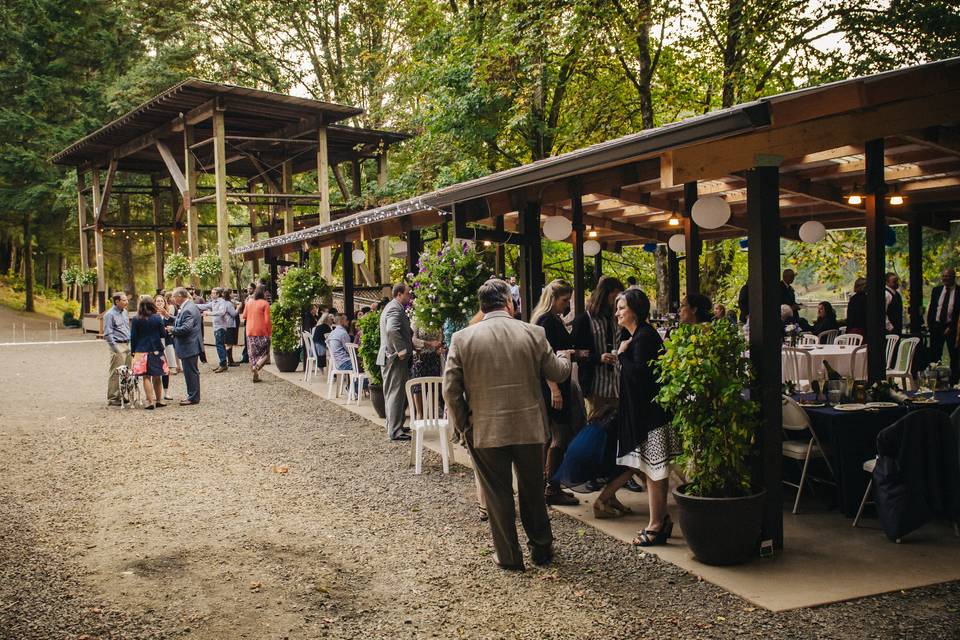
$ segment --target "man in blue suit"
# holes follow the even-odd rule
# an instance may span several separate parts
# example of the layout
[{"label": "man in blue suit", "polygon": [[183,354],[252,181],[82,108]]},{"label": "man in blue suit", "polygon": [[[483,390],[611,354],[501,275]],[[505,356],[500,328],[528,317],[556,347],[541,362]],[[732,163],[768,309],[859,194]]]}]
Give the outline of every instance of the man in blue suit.
[{"label": "man in blue suit", "polygon": [[174,326],[166,328],[173,335],[175,351],[182,364],[184,377],[187,389],[187,398],[181,401],[179,405],[191,405],[198,404],[200,400],[200,387],[198,359],[203,349],[201,329],[202,317],[200,310],[189,295],[186,289],[178,286],[172,293],[172,299],[179,309]]}]

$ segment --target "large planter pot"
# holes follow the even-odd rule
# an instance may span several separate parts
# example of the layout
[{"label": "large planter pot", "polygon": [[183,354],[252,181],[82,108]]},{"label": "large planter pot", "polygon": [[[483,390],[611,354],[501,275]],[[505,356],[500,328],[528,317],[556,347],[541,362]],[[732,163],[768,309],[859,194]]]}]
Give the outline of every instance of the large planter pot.
[{"label": "large planter pot", "polygon": [[294,372],[298,368],[300,361],[300,355],[299,351],[287,352],[282,352],[274,350],[273,353],[274,363],[280,372]]},{"label": "large planter pot", "polygon": [[382,385],[369,384],[369,388],[371,403],[379,418],[385,419],[386,415],[385,410],[385,403]]},{"label": "large planter pot", "polygon": [[716,565],[730,565],[739,564],[751,559],[757,550],[761,532],[762,511],[765,494],[765,490],[751,496],[730,498],[708,498],[685,495],[686,484],[672,491],[678,507],[679,523],[685,540],[697,560],[705,564]]}]

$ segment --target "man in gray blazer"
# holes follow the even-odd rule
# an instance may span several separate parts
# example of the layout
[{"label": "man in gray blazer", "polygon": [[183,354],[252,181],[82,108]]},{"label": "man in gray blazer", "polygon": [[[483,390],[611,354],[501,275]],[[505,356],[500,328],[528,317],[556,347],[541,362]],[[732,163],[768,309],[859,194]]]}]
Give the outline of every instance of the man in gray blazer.
[{"label": "man in gray blazer", "polygon": [[177,287],[172,293],[172,299],[179,309],[174,325],[166,328],[174,338],[174,346],[176,353],[182,364],[184,377],[187,389],[187,398],[181,401],[179,405],[191,405],[198,404],[200,400],[200,387],[198,359],[203,350],[201,329],[202,317],[201,312],[184,287]]},{"label": "man in gray blazer", "polygon": [[387,435],[392,440],[410,440],[409,434],[405,432],[404,425],[406,404],[405,385],[408,380],[413,349],[413,333],[405,308],[410,301],[410,292],[407,285],[402,282],[393,286],[393,299],[385,305],[380,318],[380,330],[381,342],[376,363],[381,367],[385,402]]},{"label": "man in gray blazer", "polygon": [[548,434],[547,416],[541,389],[541,378],[556,382],[563,382],[570,374],[569,352],[554,354],[541,327],[516,320],[509,284],[499,279],[490,279],[479,288],[479,299],[483,320],[453,334],[444,373],[443,393],[450,421],[467,443],[487,506],[496,555],[493,560],[504,569],[523,570],[524,566],[516,530],[511,467],[516,469],[521,521],[527,536],[532,562],[545,565],[553,558],[552,534],[544,496],[543,447]]}]

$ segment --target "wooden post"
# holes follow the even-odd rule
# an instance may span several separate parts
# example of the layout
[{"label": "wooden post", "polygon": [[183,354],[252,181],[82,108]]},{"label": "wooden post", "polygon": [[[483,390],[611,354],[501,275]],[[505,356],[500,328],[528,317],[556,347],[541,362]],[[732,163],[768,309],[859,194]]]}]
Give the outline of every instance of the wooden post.
[{"label": "wooden post", "polygon": [[520,232],[523,236],[520,246],[521,278],[521,316],[524,321],[528,321],[530,312],[538,300],[543,286],[542,261],[542,249],[540,237],[540,203],[536,201],[527,201],[520,214]]},{"label": "wooden post", "polygon": [[[96,292],[97,290],[97,305],[98,313],[102,313],[106,311],[106,281],[104,264],[103,232],[99,221],[96,221],[94,232],[94,242],[95,260],[97,279]],[[99,212],[103,203],[101,203],[100,177],[98,169],[94,168],[92,172],[92,181],[93,207],[95,212]]]},{"label": "wooden post", "polygon": [[[199,254],[199,217],[197,205],[192,202],[198,192],[197,186],[196,159],[190,147],[194,141],[194,132],[193,125],[185,124],[184,129],[184,146],[185,158],[184,171],[187,188],[187,192],[184,196],[183,205],[187,220],[187,231],[188,259],[195,259]],[[199,281],[196,276],[192,276],[192,283],[194,287],[199,287]]]},{"label": "wooden post", "polygon": [[449,240],[449,229],[448,222],[445,217],[440,224],[440,233],[441,243],[446,244]]},{"label": "wooden post", "polygon": [[670,313],[677,313],[679,308],[680,298],[679,265],[679,259],[677,253],[668,247],[667,257],[668,287],[668,309]]},{"label": "wooden post", "polygon": [[411,229],[407,234],[407,272],[417,275],[418,271],[417,263],[422,252],[422,245],[421,234],[418,229]]},{"label": "wooden post", "polygon": [[354,267],[352,259],[353,246],[353,242],[343,242],[341,248],[341,252],[343,279],[344,312],[351,321],[354,317]]},{"label": "wooden post", "polygon": [[[387,236],[379,239],[379,285],[390,283],[391,279],[390,268],[390,238]],[[388,172],[387,151],[385,146],[377,158],[377,181],[378,187],[383,188],[387,185],[388,177]]]},{"label": "wooden post", "polygon": [[[256,228],[258,222],[256,204],[252,203],[247,204],[250,228],[250,239],[251,243],[257,241],[258,235]],[[254,253],[250,259],[251,265],[251,270],[253,275],[259,275],[259,259]],[[251,179],[248,183],[248,192],[252,193],[256,191],[256,182]]]},{"label": "wooden post", "polygon": [[224,112],[222,108],[215,108],[212,119],[214,143],[215,185],[215,192],[217,223],[217,241],[221,263],[221,271],[220,286],[230,287],[230,254],[229,215],[227,205],[225,131]]},{"label": "wooden post", "polygon": [[164,288],[164,238],[159,229],[160,221],[160,208],[161,206],[158,182],[156,176],[151,176],[152,219],[154,228],[153,232],[154,250],[154,260],[156,287],[157,294]]},{"label": "wooden post", "polygon": [[868,370],[868,381],[872,383],[886,379],[886,366],[885,337],[886,333],[885,268],[885,197],[887,189],[884,180],[884,139],[875,139],[867,142],[865,146],[865,179],[866,201],[865,213],[866,239],[867,317],[866,337]]},{"label": "wooden post", "polygon": [[[502,243],[497,243],[495,250],[495,271],[498,278],[506,278],[505,249],[505,245]],[[504,230],[504,221],[503,216],[498,216],[495,223],[495,227],[497,231],[502,233]]]},{"label": "wooden post", "polygon": [[[86,199],[84,194],[85,186],[85,177],[83,172],[78,167],[77,175],[78,217],[79,241],[79,252],[80,268],[85,271],[89,269],[89,252],[88,237],[86,229],[87,223],[87,216]],[[90,299],[88,287],[83,287],[81,295],[81,316],[89,312]]]},{"label": "wooden post", "polygon": [[603,259],[602,255],[603,251],[601,249],[594,257],[594,278],[595,276],[594,287],[598,283],[603,274],[602,275],[603,266]]},{"label": "wooden post", "polygon": [[[321,198],[319,205],[319,224],[330,222],[329,177],[328,131],[326,126],[322,125],[318,129],[317,168],[318,191]],[[320,249],[323,278],[329,283],[332,279],[331,249],[327,246]]]},{"label": "wooden post", "polygon": [[758,380],[750,395],[760,403],[760,426],[758,436],[761,453],[761,478],[754,478],[755,485],[761,481],[766,490],[762,532],[762,541],[772,541],[774,548],[783,548],[782,439],[781,374],[781,337],[780,304],[778,283],[780,257],[779,158],[758,158],[758,164],[747,173],[747,202],[749,251],[748,260],[749,273],[748,278],[750,309],[749,323],[750,337],[750,357]]},{"label": "wooden post", "polygon": [[685,241],[686,263],[686,294],[698,294],[700,290],[700,257],[702,250],[702,242],[700,238],[699,229],[692,219],[692,208],[698,197],[697,182],[684,183],[684,213],[683,222]]},{"label": "wooden post", "polygon": [[[292,180],[293,178],[293,163],[289,160],[285,160],[281,165],[281,176],[280,191],[284,194],[289,194],[293,192]],[[283,226],[283,234],[293,233],[294,229],[294,213],[292,205],[289,200],[284,200],[280,207]],[[295,259],[296,253],[286,253],[285,258],[291,262]]]},{"label": "wooden post", "polygon": [[570,181],[572,210],[573,242],[573,303],[575,315],[580,315],[585,309],[584,263],[583,247],[585,228],[583,221],[583,212],[581,188],[580,181],[575,179]]},{"label": "wooden post", "polygon": [[[179,191],[171,178],[170,200],[171,206],[171,220],[173,221],[172,240],[172,249],[173,253],[181,253],[181,220],[179,216],[178,196]],[[175,286],[182,286],[182,278],[175,279]]]},{"label": "wooden post", "polygon": [[920,336],[923,323],[922,311],[923,307],[923,274],[922,269],[923,235],[922,225],[918,222],[911,222],[908,226],[910,302],[909,306],[910,332],[911,336]]}]

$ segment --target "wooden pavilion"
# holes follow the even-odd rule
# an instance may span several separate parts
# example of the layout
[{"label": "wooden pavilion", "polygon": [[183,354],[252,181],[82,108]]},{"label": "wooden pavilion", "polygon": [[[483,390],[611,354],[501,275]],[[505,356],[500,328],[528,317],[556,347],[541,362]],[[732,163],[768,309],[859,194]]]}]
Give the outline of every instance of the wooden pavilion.
[{"label": "wooden pavilion", "polygon": [[[910,327],[920,331],[923,302],[921,259],[924,230],[948,231],[950,221],[960,217],[960,59],[951,59],[777,95],[620,138],[476,179],[393,204],[253,243],[235,251],[241,255],[270,258],[294,250],[339,246],[346,261],[355,240],[404,235],[412,271],[421,250],[420,230],[439,225],[445,237],[451,217],[455,237],[520,246],[523,307],[529,309],[543,286],[540,218],[559,214],[570,219],[576,308],[584,307],[584,243],[589,235],[613,252],[626,245],[666,241],[676,233],[683,233],[687,292],[699,290],[699,260],[702,240],[747,237],[749,246],[750,352],[757,374],[761,416],[762,478],[767,490],[763,539],[781,548],[783,531],[781,465],[780,237],[796,239],[801,223],[816,219],[829,228],[866,227],[869,320],[867,334],[869,378],[885,378],[884,319],[885,234],[888,224],[906,224],[909,229]],[[722,196],[733,210],[729,223],[715,230],[700,230],[690,216],[695,200],[706,195]],[[672,304],[679,300],[678,254],[669,250]],[[601,254],[596,254],[596,273],[601,273]]]},{"label": "wooden pavilion", "polygon": [[[222,269],[220,285],[230,284],[229,227],[249,228],[253,240],[262,232],[271,236],[339,218],[350,212],[331,212],[328,171],[332,170],[345,201],[361,193],[362,163],[371,160],[377,163],[377,182],[386,183],[388,147],[409,137],[403,134],[336,124],[364,113],[362,109],[280,94],[188,78],[51,157],[54,163],[76,167],[81,268],[90,269],[90,243],[93,239],[93,260],[97,273],[97,306],[104,311],[107,285],[104,265],[103,234],[107,233],[153,232],[157,289],[164,288],[164,233],[172,234],[172,251],[181,251],[182,231],[186,231],[187,256],[194,258],[199,254],[200,206],[215,205],[216,219],[215,228]],[[149,195],[152,199],[152,221],[130,223],[124,196]],[[294,192],[293,175],[306,172],[317,174],[315,191]],[[230,204],[246,205],[250,223],[231,225],[227,211]],[[389,280],[386,241],[380,246],[378,281]],[[349,190],[339,166],[346,164],[353,181]],[[142,176],[126,185],[118,181],[121,174]],[[119,201],[120,219],[110,213],[112,198]],[[324,252],[324,267],[329,278],[331,266],[329,250]],[[274,255],[267,260],[273,269],[282,257]],[[296,217],[307,206],[311,211]]]}]

